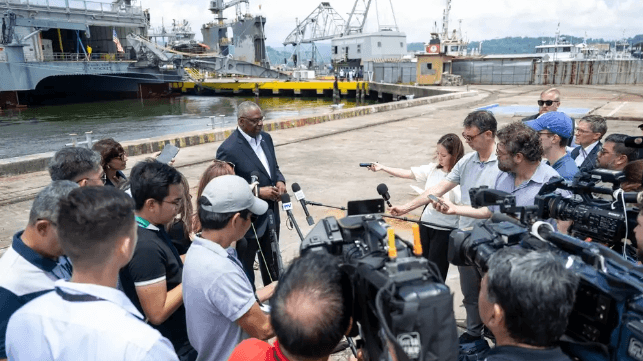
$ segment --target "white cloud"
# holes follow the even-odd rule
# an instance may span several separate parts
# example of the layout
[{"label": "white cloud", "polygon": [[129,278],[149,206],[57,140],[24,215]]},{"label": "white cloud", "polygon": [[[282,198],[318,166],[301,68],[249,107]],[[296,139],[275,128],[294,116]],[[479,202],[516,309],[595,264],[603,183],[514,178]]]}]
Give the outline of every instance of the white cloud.
[{"label": "white cloud", "polygon": [[[643,10],[640,0],[487,0],[483,1],[463,0],[453,0],[450,19],[450,29],[459,27],[458,20],[462,18],[462,30],[470,40],[480,40],[512,36],[554,36],[559,21],[561,33],[582,37],[585,33],[591,38],[619,39],[624,35],[630,37],[643,32],[640,20]],[[393,3],[397,23],[401,31],[406,33],[408,42],[428,41],[436,21],[440,27],[446,0],[373,0],[367,23],[367,29],[377,28],[376,6],[380,10],[379,23],[388,25],[392,23],[389,3]],[[318,6],[321,0],[250,0],[249,13],[265,15],[267,19],[266,26],[267,44],[277,47],[296,26],[295,18],[302,20]],[[209,1],[141,0],[143,8],[150,8],[152,25],[159,26],[163,17],[166,26],[171,24],[172,19],[188,19],[198,39],[202,39],[200,31],[202,24],[212,21],[214,17],[208,9]],[[326,0],[346,19],[354,4],[354,0]],[[233,18],[235,13],[232,7],[224,13],[227,18]]]}]

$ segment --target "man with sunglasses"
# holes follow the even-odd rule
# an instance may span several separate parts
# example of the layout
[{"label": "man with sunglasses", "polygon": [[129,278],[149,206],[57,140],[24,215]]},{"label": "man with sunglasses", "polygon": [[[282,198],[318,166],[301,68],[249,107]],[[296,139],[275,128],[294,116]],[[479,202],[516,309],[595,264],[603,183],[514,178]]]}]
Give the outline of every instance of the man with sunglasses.
[{"label": "man with sunglasses", "polygon": [[24,230],[14,234],[12,245],[0,259],[0,323],[0,360],[6,359],[5,338],[9,319],[18,309],[31,300],[54,289],[54,282],[61,279],[67,280],[71,278],[72,267],[70,261],[65,257],[58,238],[57,221],[61,199],[65,198],[73,189],[78,188],[77,184],[70,181],[54,181],[38,193],[32,205],[28,223]]},{"label": "man with sunglasses", "polygon": [[138,242],[131,260],[119,273],[120,282],[125,293],[139,311],[146,317],[147,321],[165,337],[169,339],[181,361],[192,361],[196,359],[197,353],[188,341],[186,321],[186,311],[183,305],[182,284],[183,260],[164,227],[176,217],[183,200],[183,187],[180,173],[169,165],[154,161],[152,162],[141,162],[135,165],[130,173],[131,193],[135,203]]},{"label": "man with sunglasses", "polygon": [[525,121],[533,120],[544,114],[548,112],[557,111],[560,105],[560,91],[555,88],[551,88],[544,91],[540,94],[540,98],[537,102],[539,109],[538,113],[527,117],[522,120]]},{"label": "man with sunglasses", "polygon": [[273,294],[276,282],[254,293],[253,288],[236,254],[234,246],[248,230],[255,217],[266,213],[268,206],[266,202],[254,196],[243,178],[233,175],[223,175],[210,181],[197,201],[198,215],[202,230],[195,238],[186,255],[183,277],[183,296],[187,313],[187,323],[189,340],[198,352],[199,360],[208,361],[226,360],[241,341],[244,334],[254,338],[265,340],[275,336],[269,318],[259,307],[259,303],[267,300]]},{"label": "man with sunglasses", "polygon": [[276,257],[273,257],[270,229],[274,229],[278,240],[279,234],[280,215],[278,204],[281,195],[287,192],[286,188],[285,179],[279,168],[272,138],[268,133],[262,131],[264,118],[261,109],[253,102],[247,101],[240,104],[238,108],[238,127],[221,145],[217,151],[216,158],[220,160],[230,162],[235,165],[235,174],[244,179],[250,184],[252,172],[259,172],[258,197],[268,202],[268,211],[261,215],[245,235],[246,242],[240,243],[238,249],[239,257],[250,280],[254,286],[254,276],[253,264],[258,251],[260,252],[259,261],[263,284],[267,285],[279,278],[279,272]]}]

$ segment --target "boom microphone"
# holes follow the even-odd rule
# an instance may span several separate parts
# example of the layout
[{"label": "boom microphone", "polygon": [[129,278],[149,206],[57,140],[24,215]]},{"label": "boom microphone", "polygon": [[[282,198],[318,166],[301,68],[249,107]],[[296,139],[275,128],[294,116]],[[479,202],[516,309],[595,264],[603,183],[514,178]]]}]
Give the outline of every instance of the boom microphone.
[{"label": "boom microphone", "polygon": [[291,186],[296,198],[300,202],[305,213],[307,222],[309,226],[313,226],[314,222],[312,215],[311,217],[308,210],[307,209],[305,197],[303,192],[298,184],[299,183],[293,183]]},{"label": "boom microphone", "polygon": [[302,242],[303,240],[304,242],[304,237],[300,230],[296,221],[292,213],[292,204],[290,198],[290,197],[287,193],[281,194],[282,208],[286,213],[288,218],[297,232]]},{"label": "boom microphone", "polygon": [[387,184],[382,183],[377,186],[377,191],[382,197],[386,202],[389,207],[393,207],[392,206],[389,200],[390,200],[390,196],[388,192],[388,187],[385,185]]}]

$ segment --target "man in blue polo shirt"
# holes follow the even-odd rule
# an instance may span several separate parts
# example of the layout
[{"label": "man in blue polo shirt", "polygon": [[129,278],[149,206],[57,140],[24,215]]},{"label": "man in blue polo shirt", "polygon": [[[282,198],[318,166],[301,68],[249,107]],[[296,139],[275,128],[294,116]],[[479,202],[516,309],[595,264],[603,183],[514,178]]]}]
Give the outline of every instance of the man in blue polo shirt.
[{"label": "man in blue polo shirt", "polygon": [[237,256],[233,245],[244,236],[256,216],[264,214],[268,209],[268,203],[254,196],[245,180],[236,175],[225,175],[212,179],[205,188],[198,202],[198,214],[202,229],[202,233],[196,236],[187,253],[183,275],[183,294],[187,315],[188,338],[198,352],[198,361],[210,361],[227,360],[234,349],[244,336],[266,340],[274,336],[269,317],[260,309],[259,304],[271,296],[277,281],[254,294],[252,286]]},{"label": "man in blue polo shirt", "polygon": [[524,123],[539,133],[540,139],[544,152],[544,156],[547,160],[547,164],[554,168],[566,181],[572,181],[574,176],[578,173],[578,167],[566,150],[567,143],[572,136],[572,128],[573,120],[564,113],[555,111],[543,114],[536,119]]},{"label": "man in blue polo shirt", "polygon": [[58,214],[60,200],[66,197],[74,188],[78,188],[77,184],[70,181],[54,181],[38,193],[33,203],[26,228],[14,235],[12,245],[0,259],[0,326],[0,359],[6,359],[5,340],[8,321],[14,312],[31,300],[54,289],[54,282],[61,279],[67,280],[71,277],[72,267],[67,258],[63,256],[63,252],[60,246],[56,229],[56,221]]}]

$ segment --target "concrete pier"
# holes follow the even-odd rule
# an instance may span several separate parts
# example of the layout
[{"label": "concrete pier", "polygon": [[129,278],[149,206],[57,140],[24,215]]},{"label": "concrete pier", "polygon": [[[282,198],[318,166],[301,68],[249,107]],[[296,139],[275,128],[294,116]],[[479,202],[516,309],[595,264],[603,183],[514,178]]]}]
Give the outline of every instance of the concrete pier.
[{"label": "concrete pier", "polygon": [[[310,121],[311,126],[295,127],[298,122],[308,123],[308,120],[282,120],[270,126],[280,168],[287,180],[289,192],[292,182],[299,183],[308,200],[344,207],[349,200],[378,198],[377,184],[387,183],[393,205],[405,203],[416,195],[409,185],[424,186],[411,180],[395,178],[383,172],[373,173],[359,167],[358,163],[376,161],[387,165],[406,169],[434,161],[435,144],[442,135],[449,133],[461,134],[463,120],[470,111],[489,104],[535,106],[540,92],[547,87],[537,86],[483,86],[469,88],[477,92],[443,101],[421,103],[422,99],[379,105],[391,107],[386,111],[370,106],[349,110],[356,113],[351,117],[343,116],[331,121]],[[608,117],[608,133],[642,134],[637,127],[643,120],[643,86],[570,87],[564,86],[559,88],[561,92],[561,107],[588,108],[593,112]],[[32,200],[36,193],[50,181],[46,170],[33,173],[0,178],[0,247],[6,248],[10,245],[12,235],[26,224]],[[178,154],[175,165],[188,179],[194,195],[201,174],[214,157],[221,140],[215,138],[210,141],[184,148]],[[280,245],[286,263],[298,254],[300,242],[296,232],[289,230],[282,223]],[[455,310],[458,323],[462,324],[465,314],[462,306],[457,268],[450,266],[447,283],[455,295]],[[327,216],[340,217],[344,214],[340,211],[308,206],[316,222]],[[304,235],[310,230],[300,206],[295,203],[293,211]],[[410,225],[400,221],[390,222],[399,234],[407,239],[412,239]],[[500,126],[522,118],[519,116],[503,114],[497,117]],[[128,169],[149,155],[131,155],[128,163]],[[411,213],[411,217],[419,218],[421,208]],[[148,140],[147,144],[161,140]],[[465,151],[471,151],[465,144]],[[343,356],[334,360],[344,360]]]}]

